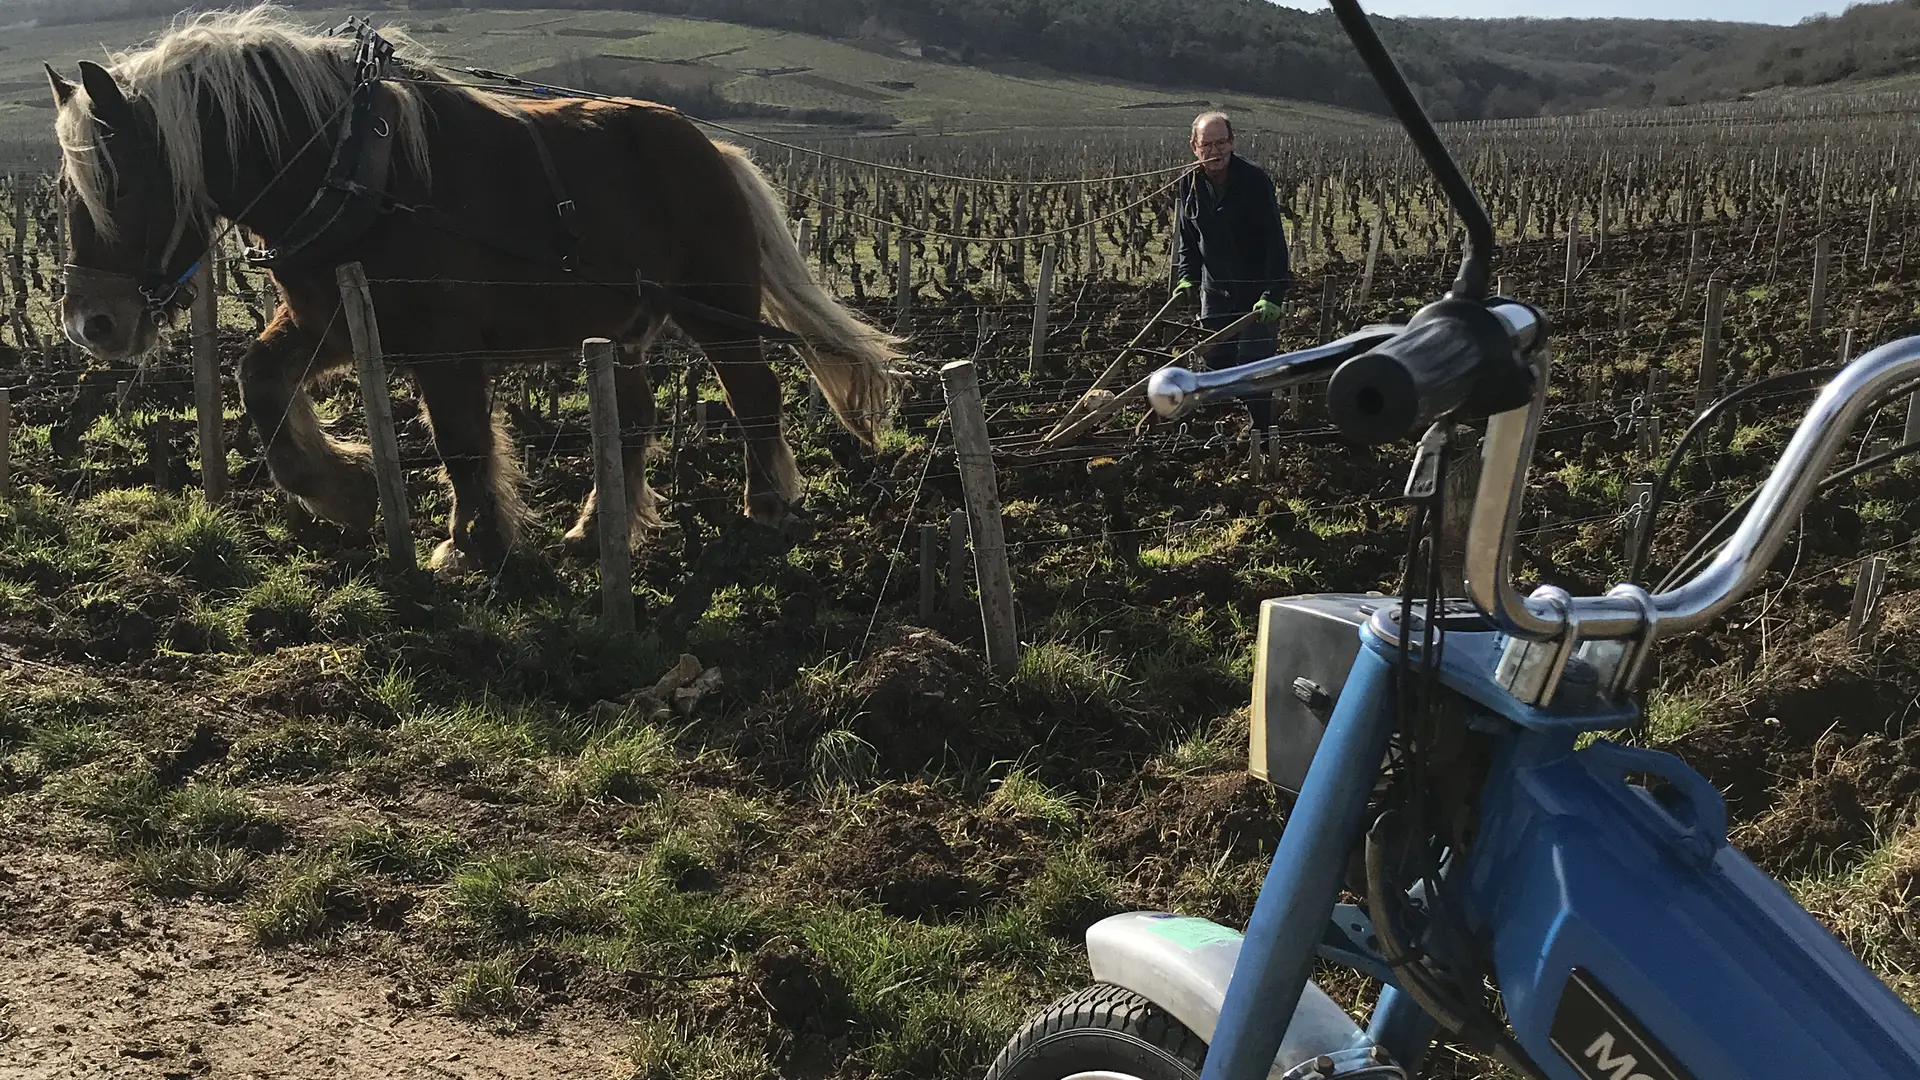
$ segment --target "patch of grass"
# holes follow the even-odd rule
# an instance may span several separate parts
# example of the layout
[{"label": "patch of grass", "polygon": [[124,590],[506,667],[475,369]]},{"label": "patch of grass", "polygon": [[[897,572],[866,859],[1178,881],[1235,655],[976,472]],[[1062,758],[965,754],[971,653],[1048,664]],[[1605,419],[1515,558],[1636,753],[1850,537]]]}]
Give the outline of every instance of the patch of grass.
[{"label": "patch of grass", "polygon": [[432,882],[446,879],[467,855],[466,843],[451,834],[416,831],[396,824],[383,823],[375,825],[357,825],[350,828],[336,841],[334,848],[341,858],[360,869],[411,882]]},{"label": "patch of grass", "polygon": [[1646,709],[1647,715],[1644,737],[1649,744],[1659,745],[1671,742],[1694,728],[1704,719],[1711,702],[1705,697],[1656,689],[1649,693]]},{"label": "patch of grass", "polygon": [[531,706],[501,704],[497,699],[484,698],[448,706],[423,709],[406,718],[398,728],[398,740],[410,761],[446,775],[477,774],[494,781],[517,783],[529,776],[538,762],[571,741],[570,726],[556,722],[552,714]]},{"label": "patch of grass", "polygon": [[467,864],[458,870],[447,887],[443,901],[456,922],[470,929],[501,940],[512,940],[524,937],[535,929],[535,919],[530,894],[534,886],[553,880],[564,871],[556,860],[543,853],[490,856]]},{"label": "patch of grass", "polygon": [[275,725],[249,731],[236,740],[228,754],[228,764],[235,776],[249,778],[302,778],[316,776],[346,766],[353,758],[378,750],[379,740],[375,733],[358,724],[337,724],[311,718],[295,718]]},{"label": "patch of grass", "polygon": [[157,845],[134,850],[128,862],[129,870],[135,884],[157,895],[169,897],[203,896],[215,899],[234,899],[244,894],[249,884],[252,856],[246,851],[217,844],[191,843],[182,845]]},{"label": "patch of grass", "polygon": [[674,829],[661,836],[649,849],[644,868],[665,887],[680,891],[698,887],[710,880],[712,871],[710,846],[690,829]]},{"label": "patch of grass", "polygon": [[311,939],[322,934],[353,892],[352,869],[346,862],[330,854],[301,859],[286,870],[256,898],[243,918],[245,924],[259,944],[271,946]]},{"label": "patch of grass", "polygon": [[618,923],[618,896],[605,886],[576,875],[564,875],[539,882],[527,890],[526,906],[531,923],[542,933],[599,933],[609,931]]},{"label": "patch of grass", "polygon": [[188,597],[185,614],[184,627],[176,626],[174,633],[174,645],[183,650],[197,652],[238,652],[246,638],[246,614],[243,608],[212,603],[199,596]]},{"label": "patch of grass", "polygon": [[265,576],[247,588],[238,601],[244,616],[246,628],[256,636],[270,632],[277,633],[282,641],[304,642],[311,637],[315,628],[316,589],[296,565],[276,564],[267,571]]},{"label": "patch of grass", "polygon": [[258,575],[257,561],[248,549],[240,523],[229,511],[194,500],[169,519],[148,525],[131,534],[120,553],[129,567],[148,567],[183,578],[199,590],[214,592],[237,588],[250,584]]},{"label": "patch of grass", "polygon": [[848,1063],[853,1074],[883,1076],[975,1075],[1005,1039],[1007,1020],[1023,1002],[1011,999],[1004,989],[1019,982],[1019,974],[1004,982],[973,977],[982,963],[975,923],[963,922],[932,927],[866,910],[808,909],[793,914],[805,943],[825,960],[845,986],[856,1030],[867,1043],[850,1051]]},{"label": "patch of grass", "polygon": [[693,974],[727,966],[727,958],[738,949],[749,948],[774,932],[771,913],[717,894],[678,891],[662,880],[656,867],[644,867],[624,882],[616,893],[620,932],[601,960],[614,970],[638,969],[673,975]]},{"label": "patch of grass", "polygon": [[779,1075],[772,1061],[763,1052],[730,1033],[713,1029],[710,1025],[666,1017],[644,1017],[635,1024],[633,1038],[626,1051],[632,1070],[631,1080],[758,1080]]},{"label": "patch of grass", "polygon": [[183,789],[169,792],[158,801],[156,817],[149,817],[148,826],[175,840],[216,844],[243,844],[260,850],[278,846],[280,829],[277,821],[257,809],[250,798],[238,790],[221,784],[193,783]]},{"label": "patch of grass", "polygon": [[80,505],[80,512],[96,524],[107,537],[124,538],[151,526],[166,524],[180,515],[183,509],[182,501],[149,486],[127,488],[111,488],[94,494]]},{"label": "patch of grass", "polygon": [[393,711],[396,716],[405,718],[415,714],[420,697],[415,681],[404,672],[396,668],[390,668],[372,685],[371,692],[374,697]]},{"label": "patch of grass", "polygon": [[25,747],[34,754],[43,771],[63,770],[95,760],[102,756],[113,740],[96,722],[62,718],[34,727],[25,741]]},{"label": "patch of grass", "polygon": [[1051,696],[1080,700],[1090,700],[1116,694],[1124,683],[1125,677],[1119,663],[1095,649],[1087,648],[1063,641],[1035,643],[1022,651],[1013,682]]},{"label": "patch of grass", "polygon": [[78,774],[58,792],[64,803],[107,826],[117,844],[130,849],[160,845],[199,845],[267,851],[279,847],[286,835],[279,820],[259,810],[243,793],[222,784],[195,783],[179,790],[162,786],[149,768],[96,768],[84,775]]},{"label": "patch of grass", "polygon": [[1066,938],[1078,938],[1091,925],[1122,909],[1111,871],[1085,843],[1075,843],[1053,854],[1027,884],[1021,901],[1038,924],[1049,933]]},{"label": "patch of grass", "polygon": [[1920,930],[1920,825],[1909,824],[1895,832],[1867,857],[1842,872],[1814,875],[1788,885],[1798,900],[1827,926],[1911,1006],[1920,1007]]},{"label": "patch of grass", "polygon": [[0,580],[0,614],[9,615],[26,615],[34,612],[40,607],[37,592],[29,583]]},{"label": "patch of grass", "polygon": [[1232,860],[1229,853],[1223,852],[1216,860],[1188,865],[1182,872],[1176,885],[1177,897],[1176,905],[1181,912],[1233,923],[1242,923],[1250,913],[1264,880],[1266,868],[1264,863]]},{"label": "patch of grass", "polygon": [[503,957],[469,962],[446,990],[445,1000],[456,1015],[470,1019],[496,1021],[509,1028],[516,1027],[530,1017],[534,1004],[532,996],[517,985],[518,967]]},{"label": "patch of grass", "polygon": [[1239,723],[1217,722],[1199,726],[1170,746],[1158,759],[1163,770],[1172,775],[1184,776],[1215,772],[1228,768],[1244,766],[1247,752],[1247,733],[1244,721]]},{"label": "patch of grass", "polygon": [[1197,526],[1178,532],[1157,546],[1141,549],[1136,560],[1141,567],[1151,569],[1169,569],[1187,566],[1208,557],[1222,557],[1226,552],[1244,545],[1251,537],[1255,524],[1251,518],[1236,518],[1221,526]]},{"label": "patch of grass", "polygon": [[315,609],[315,624],[320,633],[333,640],[356,640],[382,633],[389,629],[392,619],[392,607],[387,595],[375,585],[361,580],[353,580],[335,589],[320,600]]},{"label": "patch of grass", "polygon": [[856,790],[871,782],[877,769],[878,755],[873,745],[848,728],[833,728],[823,733],[815,742],[809,753],[809,783],[816,796],[824,800]]},{"label": "patch of grass", "polygon": [[677,765],[672,735],[653,725],[647,724],[631,729],[610,729],[595,736],[582,751],[576,764],[573,779],[582,797],[632,803],[644,800],[656,790],[660,780]]},{"label": "patch of grass", "polygon": [[1055,827],[1066,828],[1076,824],[1079,817],[1078,800],[1075,796],[1058,792],[1041,782],[1024,769],[1016,768],[1008,773],[996,783],[987,804],[989,811],[1011,816],[1037,819]]}]

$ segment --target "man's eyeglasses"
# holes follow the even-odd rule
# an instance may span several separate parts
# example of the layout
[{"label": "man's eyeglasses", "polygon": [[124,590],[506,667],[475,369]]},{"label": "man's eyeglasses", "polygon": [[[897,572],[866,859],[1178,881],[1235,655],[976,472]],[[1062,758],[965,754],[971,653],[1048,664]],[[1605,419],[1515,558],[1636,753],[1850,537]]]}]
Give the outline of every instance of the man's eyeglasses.
[{"label": "man's eyeglasses", "polygon": [[1196,143],[1200,149],[1207,150],[1223,148],[1231,146],[1233,141],[1231,137],[1203,141]]}]

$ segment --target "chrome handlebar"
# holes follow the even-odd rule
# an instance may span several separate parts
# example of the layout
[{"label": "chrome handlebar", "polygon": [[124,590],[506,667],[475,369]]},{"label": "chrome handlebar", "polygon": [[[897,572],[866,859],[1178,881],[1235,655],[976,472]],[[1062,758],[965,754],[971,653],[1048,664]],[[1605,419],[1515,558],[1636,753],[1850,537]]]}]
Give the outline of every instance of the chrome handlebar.
[{"label": "chrome handlebar", "polygon": [[[1490,417],[1482,450],[1483,466],[1469,528],[1465,571],[1468,599],[1509,637],[1496,678],[1520,699],[1550,706],[1567,664],[1578,654],[1596,667],[1603,693],[1613,695],[1636,683],[1652,645],[1661,638],[1703,627],[1750,591],[1759,581],[1819,485],[1826,469],[1861,416],[1891,391],[1920,380],[1920,335],[1896,340],[1868,352],[1841,369],[1813,403],[1739,526],[1710,564],[1684,584],[1656,595],[1634,584],[1619,584],[1602,596],[1574,597],[1559,587],[1541,586],[1525,597],[1513,585],[1510,572],[1531,455],[1545,408],[1550,366],[1545,329],[1533,308],[1498,300],[1490,309],[1505,323],[1517,349],[1535,365],[1535,393],[1529,405]],[[1157,415],[1175,419],[1206,403],[1282,388],[1320,375],[1402,333],[1404,325],[1378,323],[1322,345],[1204,374],[1169,366],[1151,375],[1147,398]]]},{"label": "chrome handlebar", "polygon": [[1176,419],[1205,404],[1258,392],[1271,392],[1330,372],[1340,363],[1390,339],[1405,330],[1402,324],[1373,324],[1324,344],[1216,371],[1198,372],[1175,366],[1162,367],[1151,375],[1145,392],[1149,403],[1157,415],[1165,419]]},{"label": "chrome handlebar", "polygon": [[[1556,587],[1543,586],[1522,598],[1509,578],[1515,531],[1532,448],[1544,402],[1544,379],[1532,405],[1490,419],[1483,451],[1483,469],[1469,532],[1466,576],[1470,600],[1512,637],[1525,642],[1556,643],[1563,660],[1546,668],[1556,670],[1581,642],[1625,641],[1626,647],[1599,653],[1604,685],[1616,691],[1635,682],[1650,646],[1662,638],[1703,627],[1747,594],[1761,579],[1819,485],[1827,468],[1861,417],[1891,391],[1920,379],[1920,335],[1889,342],[1863,355],[1840,370],[1811,405],[1740,524],[1710,564],[1677,588],[1656,594],[1632,584],[1617,585],[1603,596],[1575,597]],[[1534,690],[1550,701],[1553,678]]]}]

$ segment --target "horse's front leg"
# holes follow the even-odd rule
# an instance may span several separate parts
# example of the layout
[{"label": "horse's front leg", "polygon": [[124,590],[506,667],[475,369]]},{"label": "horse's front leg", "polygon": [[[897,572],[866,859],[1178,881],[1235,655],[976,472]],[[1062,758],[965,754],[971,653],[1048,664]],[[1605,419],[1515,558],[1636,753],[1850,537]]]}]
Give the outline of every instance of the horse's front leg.
[{"label": "horse's front leg", "polygon": [[448,538],[435,549],[431,561],[433,568],[457,573],[475,567],[497,569],[519,537],[528,515],[519,490],[523,477],[504,419],[490,408],[489,373],[479,360],[448,360],[418,365],[412,370],[453,495]]},{"label": "horse's front leg", "polygon": [[239,366],[241,402],[258,435],[276,486],[298,499],[314,516],[353,530],[370,532],[375,520],[377,497],[370,450],[365,444],[338,440],[322,429],[306,387],[347,364],[352,357],[330,352],[320,340],[298,326],[284,308],[249,348]]}]

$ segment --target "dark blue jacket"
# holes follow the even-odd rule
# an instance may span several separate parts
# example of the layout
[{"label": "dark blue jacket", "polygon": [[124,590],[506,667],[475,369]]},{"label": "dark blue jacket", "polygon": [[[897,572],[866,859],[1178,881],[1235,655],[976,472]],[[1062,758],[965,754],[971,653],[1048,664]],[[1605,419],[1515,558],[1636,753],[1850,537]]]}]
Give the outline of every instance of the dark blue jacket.
[{"label": "dark blue jacket", "polygon": [[1177,188],[1178,239],[1174,265],[1176,281],[1182,278],[1197,281],[1202,293],[1202,313],[1246,312],[1261,298],[1277,303],[1285,299],[1291,283],[1288,249],[1274,184],[1263,170],[1235,154],[1229,158],[1228,180],[1222,193],[1198,166],[1181,178]]}]

